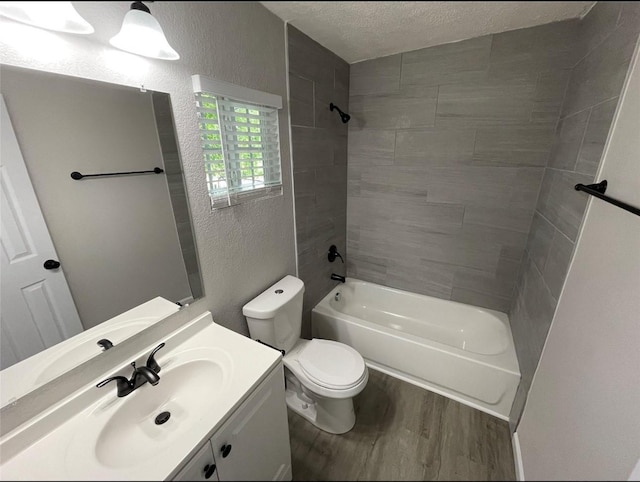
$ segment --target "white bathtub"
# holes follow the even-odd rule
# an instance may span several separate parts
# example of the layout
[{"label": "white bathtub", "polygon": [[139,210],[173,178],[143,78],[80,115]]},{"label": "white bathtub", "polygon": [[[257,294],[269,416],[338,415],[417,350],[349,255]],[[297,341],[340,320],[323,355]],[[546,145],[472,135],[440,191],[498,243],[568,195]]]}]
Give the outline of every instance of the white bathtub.
[{"label": "white bathtub", "polygon": [[503,419],[507,420],[520,378],[520,374],[507,314],[496,311],[394,289],[358,280],[347,278],[347,282],[333,289],[312,311],[312,328],[314,337],[335,340],[350,345],[360,352],[369,366],[373,368],[463,403]]}]

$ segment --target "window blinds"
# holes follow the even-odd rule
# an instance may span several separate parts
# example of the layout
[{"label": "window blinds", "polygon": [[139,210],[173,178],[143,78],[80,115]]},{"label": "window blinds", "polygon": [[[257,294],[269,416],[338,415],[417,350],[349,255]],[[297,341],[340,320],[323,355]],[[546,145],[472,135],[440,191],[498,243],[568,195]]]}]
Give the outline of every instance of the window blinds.
[{"label": "window blinds", "polygon": [[203,151],[206,177],[210,198],[214,208],[224,207],[255,199],[282,194],[281,168],[278,123],[278,108],[235,99],[231,97],[210,92],[201,91],[195,93],[201,141]]}]

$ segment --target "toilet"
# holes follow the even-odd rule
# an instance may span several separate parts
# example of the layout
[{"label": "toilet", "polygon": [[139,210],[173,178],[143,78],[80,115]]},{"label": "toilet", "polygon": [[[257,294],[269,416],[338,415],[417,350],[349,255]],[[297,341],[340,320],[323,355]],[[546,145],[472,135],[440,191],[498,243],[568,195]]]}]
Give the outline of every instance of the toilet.
[{"label": "toilet", "polygon": [[243,314],[247,320],[251,338],[284,352],[283,360],[285,369],[286,393],[286,402],[291,409],[324,431],[335,434],[347,433],[355,424],[353,397],[363,390],[368,380],[368,370],[361,355],[352,347],[335,341],[320,339],[305,340],[300,338],[301,330],[304,283],[296,277],[288,275],[243,306]]}]

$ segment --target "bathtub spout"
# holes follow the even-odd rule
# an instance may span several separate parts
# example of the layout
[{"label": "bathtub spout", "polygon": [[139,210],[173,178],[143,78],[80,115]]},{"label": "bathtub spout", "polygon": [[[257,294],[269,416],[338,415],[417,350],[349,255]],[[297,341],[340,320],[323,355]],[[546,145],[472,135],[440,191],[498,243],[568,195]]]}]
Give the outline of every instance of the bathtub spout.
[{"label": "bathtub spout", "polygon": [[341,276],[334,273],[331,274],[331,279],[334,280],[339,281],[343,283],[345,283],[346,279],[344,276]]}]

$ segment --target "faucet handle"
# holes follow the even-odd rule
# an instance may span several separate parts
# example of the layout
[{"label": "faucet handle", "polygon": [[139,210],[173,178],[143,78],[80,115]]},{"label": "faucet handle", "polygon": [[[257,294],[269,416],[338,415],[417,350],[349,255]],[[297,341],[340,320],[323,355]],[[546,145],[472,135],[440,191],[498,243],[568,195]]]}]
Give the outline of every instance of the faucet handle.
[{"label": "faucet handle", "polygon": [[342,263],[344,264],[344,260],[340,254],[338,253],[336,245],[331,245],[329,249],[328,256],[329,263],[330,262],[334,262],[337,256],[340,258]]},{"label": "faucet handle", "polygon": [[150,354],[147,360],[146,365],[147,367],[157,373],[162,369],[155,359],[155,355],[159,350],[165,346],[165,345],[164,341],[163,343],[159,344]]},{"label": "faucet handle", "polygon": [[115,377],[110,377],[100,382],[96,386],[98,389],[106,385],[112,381],[117,381],[117,397],[123,397],[129,394],[133,390],[130,381],[126,378],[122,376],[113,376]]}]

